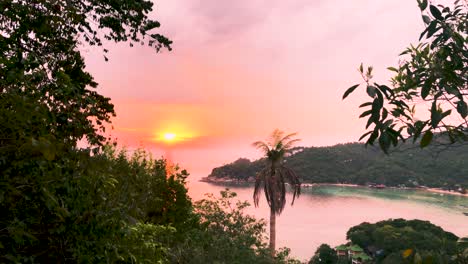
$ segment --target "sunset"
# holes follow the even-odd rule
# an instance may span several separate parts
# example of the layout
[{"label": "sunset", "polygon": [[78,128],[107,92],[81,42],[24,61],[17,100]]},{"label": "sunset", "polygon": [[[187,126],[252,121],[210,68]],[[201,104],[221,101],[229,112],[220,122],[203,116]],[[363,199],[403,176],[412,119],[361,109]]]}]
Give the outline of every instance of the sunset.
[{"label": "sunset", "polygon": [[468,0],[354,0],[350,1],[206,0],[93,0],[71,1],[45,0],[0,0],[0,191],[0,263],[262,263],[307,264],[468,263],[468,57]]},{"label": "sunset", "polygon": [[177,138],[176,134],[172,133],[164,133],[164,135],[163,136],[165,141],[170,142],[176,140],[176,136]]},{"label": "sunset", "polygon": [[[194,1],[188,4],[183,1],[157,2],[155,15],[162,24],[161,32],[169,36],[174,42],[172,51],[163,50],[159,55],[146,47],[130,49],[124,44],[108,44],[108,63],[101,59],[100,49],[88,49],[84,51],[87,67],[99,84],[99,91],[113,100],[117,115],[113,120],[114,130],[109,133],[128,147],[153,146],[153,131],[174,130],[176,134],[183,132],[192,134],[177,146],[181,151],[174,151],[174,159],[184,167],[208,174],[213,166],[228,162],[237,156],[258,157],[248,144],[277,128],[300,132],[303,145],[325,146],[358,140],[363,131],[364,120],[358,118],[359,106],[365,95],[357,94],[344,102],[340,101],[342,94],[349,86],[362,81],[357,70],[361,62],[374,66],[376,80],[387,82],[391,74],[386,68],[398,65],[398,54],[411,43],[416,43],[423,27],[417,2],[404,0],[379,2],[364,0],[339,4],[335,1],[310,2],[304,1],[288,2],[255,0],[223,2],[213,1]],[[191,157],[208,151],[217,153],[213,161],[193,162]],[[287,36],[280,39],[279,34]]]}]

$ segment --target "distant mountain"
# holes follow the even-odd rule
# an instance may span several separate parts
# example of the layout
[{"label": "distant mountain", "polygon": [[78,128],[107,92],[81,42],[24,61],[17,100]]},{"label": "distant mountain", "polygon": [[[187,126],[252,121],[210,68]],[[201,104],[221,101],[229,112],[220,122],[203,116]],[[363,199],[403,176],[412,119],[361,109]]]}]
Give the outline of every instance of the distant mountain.
[{"label": "distant mountain", "polygon": [[[301,147],[295,148],[293,154],[285,159],[286,164],[295,170],[305,183],[343,183],[364,185],[369,184],[384,184],[388,186],[402,186],[413,187],[422,185],[430,187],[443,187],[450,189],[468,188],[468,145],[432,146],[422,149],[416,145],[408,144],[403,145],[388,155],[383,154],[377,147],[368,146],[367,148],[362,143],[349,143],[326,147]],[[227,180],[252,181],[257,173],[264,165],[264,159],[252,161],[244,158],[240,158],[232,163],[213,169],[211,174],[205,179],[209,181],[223,181]]]}]

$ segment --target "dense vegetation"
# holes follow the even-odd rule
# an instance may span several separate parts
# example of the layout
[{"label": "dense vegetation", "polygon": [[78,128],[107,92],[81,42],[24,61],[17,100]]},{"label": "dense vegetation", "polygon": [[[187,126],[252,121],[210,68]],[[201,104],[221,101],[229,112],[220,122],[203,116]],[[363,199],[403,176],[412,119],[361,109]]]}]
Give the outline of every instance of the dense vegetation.
[{"label": "dense vegetation", "polygon": [[[363,79],[363,83],[354,85],[344,93],[343,100],[359,86],[365,89],[371,100],[358,106],[364,110],[359,118],[367,117],[366,132],[361,138],[366,138],[366,143],[372,145],[377,142],[383,151],[387,152],[392,146],[396,146],[408,139],[414,142],[419,140],[419,145],[423,148],[432,143],[435,135],[442,132],[446,134],[451,143],[468,141],[468,40],[467,36],[468,28],[468,5],[466,0],[440,1],[417,0],[425,27],[424,31],[419,36],[420,43],[410,46],[400,54],[399,66],[387,68],[393,73],[389,86],[373,81],[372,67],[365,69],[361,63],[359,71]],[[420,115],[419,112],[430,112],[428,116]]]},{"label": "dense vegetation", "polygon": [[[401,263],[416,264],[443,263],[447,264],[454,263],[461,264],[468,263],[468,245],[464,242],[467,238],[458,239],[458,237],[427,221],[416,220],[390,219],[373,224],[365,222],[353,227],[348,230],[347,234],[348,244],[338,246],[334,249],[327,244],[323,244],[318,247],[313,257],[310,259],[309,264],[323,263],[336,264],[350,264],[352,259],[359,259],[360,256],[366,256],[361,259],[362,263],[379,263],[386,264]],[[338,251],[341,251],[341,255],[337,255]],[[353,255],[349,253],[354,250]]]},{"label": "dense vegetation", "polygon": [[[243,213],[243,209],[249,205],[245,202],[236,202],[234,193],[225,191],[220,198],[212,196],[192,204],[185,187],[187,172],[178,170],[167,176],[165,160],[153,160],[145,151],[136,151],[128,158],[125,151],[116,152],[114,147],[107,146],[100,152],[91,156],[86,150],[72,150],[49,161],[38,150],[33,159],[15,161],[5,172],[2,179],[0,224],[3,228],[0,234],[0,262],[35,263],[65,262],[70,263],[103,263],[126,262],[149,263],[209,263],[214,260],[223,263],[283,263],[289,261],[288,252],[283,250],[276,260],[272,260],[265,241],[265,223]],[[12,170],[21,170],[23,177],[10,177]]]},{"label": "dense vegetation", "polygon": [[336,251],[327,244],[321,244],[317,249],[313,257],[309,260],[308,264],[333,264],[337,263],[338,259],[338,257]]},{"label": "dense vegetation", "polygon": [[[461,186],[468,189],[468,165],[465,158],[468,150],[468,145],[462,145],[452,146],[448,148],[443,146],[431,146],[422,150],[408,144],[401,146],[388,155],[383,154],[377,147],[368,146],[367,148],[361,143],[350,143],[326,147],[296,148],[291,156],[286,158],[286,163],[301,177],[303,182],[312,183],[348,183],[359,184],[374,183],[392,186],[404,185],[409,186],[423,185],[433,187],[457,188]],[[246,159],[240,159],[232,163],[213,169],[208,179],[225,178],[240,180],[247,180],[255,175],[263,166],[263,160],[250,161]]]},{"label": "dense vegetation", "polygon": [[152,31],[161,25],[147,17],[154,4],[146,0],[117,0],[113,1],[95,0],[69,1],[39,0],[0,1],[0,250],[0,263],[246,263],[289,262],[287,250],[282,250],[276,259],[272,259],[265,244],[265,224],[243,213],[246,203],[235,203],[231,192],[223,192],[220,199],[207,199],[193,204],[187,195],[185,184],[188,172],[175,169],[168,175],[165,161],[153,159],[141,149],[130,154],[125,151],[118,151],[105,137],[106,125],[115,114],[111,100],[96,92],[97,84],[86,70],[81,51],[89,45],[102,47],[106,41],[125,42],[146,44],[158,50],[164,47],[170,49],[171,41]]},{"label": "dense vegetation", "polygon": [[424,263],[463,263],[461,258],[454,259],[462,254],[463,248],[457,244],[458,237],[427,221],[416,220],[390,219],[373,224],[367,223],[363,223],[350,229],[347,233],[347,237],[352,243],[360,246],[369,254],[374,256],[377,263],[404,263],[406,258],[408,260],[414,258],[424,260]]}]

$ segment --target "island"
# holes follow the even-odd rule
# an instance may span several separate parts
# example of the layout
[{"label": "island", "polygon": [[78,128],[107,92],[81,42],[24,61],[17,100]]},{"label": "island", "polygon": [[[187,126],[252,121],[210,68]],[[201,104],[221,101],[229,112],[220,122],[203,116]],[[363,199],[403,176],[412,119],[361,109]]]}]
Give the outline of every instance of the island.
[{"label": "island", "polygon": [[[395,149],[387,155],[382,152],[378,147],[366,146],[361,143],[347,143],[324,147],[295,147],[285,161],[300,177],[305,187],[315,184],[338,184],[367,186],[375,188],[384,188],[388,187],[401,188],[424,188],[434,191],[453,193],[466,194],[468,186],[468,164],[466,160],[468,149],[467,144],[450,145],[440,144],[421,149],[416,145],[408,143]],[[217,183],[230,183],[254,182],[256,173],[264,167],[264,160],[260,159],[252,161],[245,158],[240,158],[230,163],[214,168],[210,174],[201,181]]]}]

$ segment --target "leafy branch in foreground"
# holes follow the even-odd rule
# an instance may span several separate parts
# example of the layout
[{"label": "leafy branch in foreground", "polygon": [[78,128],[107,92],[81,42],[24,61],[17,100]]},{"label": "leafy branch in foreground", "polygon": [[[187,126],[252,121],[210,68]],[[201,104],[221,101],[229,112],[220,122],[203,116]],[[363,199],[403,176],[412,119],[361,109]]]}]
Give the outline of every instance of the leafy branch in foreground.
[{"label": "leafy branch in foreground", "polygon": [[[153,3],[147,0],[132,1],[128,0],[116,0],[112,1],[96,0],[65,1],[61,0],[0,0],[0,91],[1,107],[11,114],[5,121],[16,123],[22,133],[13,136],[9,129],[0,129],[1,143],[6,143],[19,137],[38,138],[44,132],[60,141],[74,145],[79,140],[85,137],[92,146],[104,143],[105,122],[109,124],[111,117],[115,115],[110,99],[96,92],[97,84],[90,73],[86,71],[84,59],[80,48],[84,46],[104,46],[104,41],[125,42],[146,44],[153,47],[158,51],[162,48],[170,49],[171,41],[161,35],[151,32],[160,26],[158,22],[150,19],[147,14],[152,11]],[[106,54],[108,50],[104,48],[102,53]]]},{"label": "leafy branch in foreground", "polygon": [[[467,2],[458,0],[454,2],[453,7],[429,4],[427,0],[418,0],[419,5],[426,28],[419,37],[424,41],[415,46],[412,45],[400,54],[401,60],[399,67],[389,67],[395,74],[391,81],[391,87],[372,82],[372,66],[365,69],[361,63],[359,70],[364,80],[364,84],[367,94],[373,100],[361,104],[360,108],[368,107],[359,117],[367,117],[366,129],[371,129],[363,134],[360,140],[366,138],[366,144],[373,144],[377,141],[383,151],[387,153],[391,146],[397,146],[400,142],[412,137],[413,143],[419,140],[420,147],[426,147],[434,141],[434,134],[441,133],[447,135],[449,144],[468,140],[468,34],[468,23]],[[416,109],[425,108],[429,111],[430,116],[425,118],[420,115],[416,115]],[[356,84],[349,88],[343,95],[344,100],[362,84]]]}]

